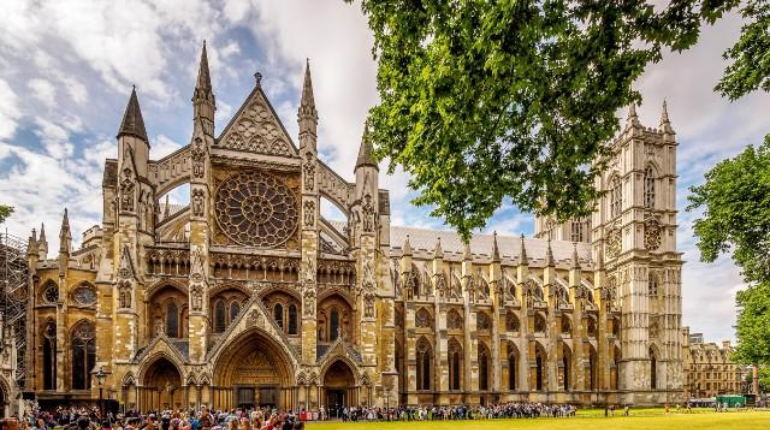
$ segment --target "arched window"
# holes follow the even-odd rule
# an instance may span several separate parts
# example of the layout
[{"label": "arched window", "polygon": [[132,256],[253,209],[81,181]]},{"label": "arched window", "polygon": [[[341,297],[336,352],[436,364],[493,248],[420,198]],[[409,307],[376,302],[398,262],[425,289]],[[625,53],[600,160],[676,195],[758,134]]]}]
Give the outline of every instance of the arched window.
[{"label": "arched window", "polygon": [[562,359],[563,371],[563,387],[564,391],[570,391],[570,383],[571,355],[570,351],[563,345],[563,355]]},{"label": "arched window", "polygon": [[477,330],[481,330],[486,331],[491,330],[492,323],[489,317],[486,313],[482,312],[478,312],[476,315]]},{"label": "arched window", "polygon": [[283,307],[280,303],[276,303],[273,310],[274,318],[274,319],[278,326],[282,328],[284,327],[284,312]]},{"label": "arched window", "polygon": [[545,333],[546,329],[546,323],[545,319],[542,315],[538,314],[536,314],[534,318],[534,331],[537,333]]},{"label": "arched window", "polygon": [[91,388],[91,384],[90,371],[95,367],[95,328],[91,322],[82,322],[77,326],[73,332],[71,341],[72,349],[72,390],[86,390]]},{"label": "arched window", "polygon": [[415,321],[416,319],[416,327],[421,328],[432,328],[432,319],[429,312],[425,308],[421,308],[416,314]]},{"label": "arched window", "polygon": [[417,390],[431,390],[431,374],[432,370],[431,361],[431,348],[430,344],[425,337],[421,337],[417,345]]},{"label": "arched window", "polygon": [[645,208],[652,209],[655,207],[655,178],[654,171],[652,166],[648,166],[645,170],[644,177],[644,198]]},{"label": "arched window", "polygon": [[598,360],[596,351],[592,347],[589,353],[589,390],[595,390],[598,386],[598,372],[597,368],[598,364]]},{"label": "arched window", "polygon": [[43,333],[43,386],[44,390],[56,390],[56,347],[57,343],[56,339],[57,329],[56,324],[52,319],[46,322]]},{"label": "arched window", "polygon": [[654,298],[658,296],[658,286],[656,277],[654,275],[650,275],[648,281],[648,293],[649,297]]},{"label": "arched window", "polygon": [[571,326],[570,319],[566,316],[563,315],[561,319],[561,330],[562,334],[570,334],[571,332]]},{"label": "arched window", "polygon": [[517,358],[515,350],[513,348],[512,344],[509,344],[508,367],[508,386],[510,391],[515,391],[517,387]]},{"label": "arched window", "polygon": [[166,334],[168,337],[175,338],[179,337],[179,314],[177,305],[173,301],[168,303],[166,311]]},{"label": "arched window", "polygon": [[622,184],[620,178],[616,176],[612,179],[611,183],[610,194],[610,213],[612,218],[620,217],[622,209]]},{"label": "arched window", "polygon": [[479,390],[486,391],[490,389],[489,385],[490,375],[489,376],[490,367],[489,363],[490,359],[490,355],[488,350],[486,346],[480,343],[478,346],[479,374]]},{"label": "arched window", "polygon": [[236,319],[240,311],[240,305],[237,301],[233,301],[230,305],[230,324],[232,324]]},{"label": "arched window", "polygon": [[650,366],[650,386],[653,390],[657,389],[657,358],[654,351],[651,347],[649,350]]},{"label": "arched window", "polygon": [[217,333],[221,333],[225,331],[227,324],[226,317],[226,306],[223,300],[219,299],[215,304],[214,321],[214,331]]},{"label": "arched window", "polygon": [[290,304],[288,311],[288,319],[289,317],[288,326],[288,332],[291,336],[297,334],[297,329],[298,325],[297,318],[297,308],[295,304]]},{"label": "arched window", "polygon": [[333,308],[330,314],[330,328],[329,337],[330,341],[334,341],[338,338],[339,334],[339,313],[337,309]]},{"label": "arched window", "polygon": [[511,332],[518,332],[520,329],[519,319],[517,317],[513,312],[509,312],[507,315],[506,320],[506,331]]},{"label": "arched window", "polygon": [[543,390],[544,367],[544,361],[541,355],[539,353],[536,358],[536,388],[539,392]]},{"label": "arched window", "polygon": [[583,235],[583,221],[571,221],[571,242],[581,242],[584,240]]},{"label": "arched window", "polygon": [[449,390],[461,390],[461,381],[462,367],[461,363],[462,357],[462,349],[459,344],[455,339],[452,339],[449,344],[448,354],[449,360],[449,369],[450,373],[449,378]]}]

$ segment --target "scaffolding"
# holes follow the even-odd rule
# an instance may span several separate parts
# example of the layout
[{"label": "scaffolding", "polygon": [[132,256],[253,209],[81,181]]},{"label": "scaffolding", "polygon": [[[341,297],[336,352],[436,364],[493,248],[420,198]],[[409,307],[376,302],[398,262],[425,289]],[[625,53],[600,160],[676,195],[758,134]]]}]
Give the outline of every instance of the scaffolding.
[{"label": "scaffolding", "polygon": [[15,341],[17,362],[16,381],[19,387],[23,388],[26,375],[26,328],[28,301],[29,277],[27,255],[27,241],[8,234],[7,230],[0,232],[0,286],[3,290],[0,294],[0,312],[2,312],[2,319],[5,323],[1,334],[3,338],[0,344],[4,347],[10,343],[5,341],[8,337],[13,336]]}]

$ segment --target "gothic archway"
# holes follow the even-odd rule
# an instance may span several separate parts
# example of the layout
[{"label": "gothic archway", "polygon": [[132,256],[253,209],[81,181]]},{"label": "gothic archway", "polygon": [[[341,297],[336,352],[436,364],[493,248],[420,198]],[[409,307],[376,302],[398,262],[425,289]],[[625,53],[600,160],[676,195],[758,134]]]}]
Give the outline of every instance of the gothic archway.
[{"label": "gothic archway", "polygon": [[326,405],[329,412],[330,416],[338,417],[343,407],[351,407],[359,404],[354,372],[350,365],[342,359],[339,359],[330,364],[323,373],[324,397],[322,403]]},{"label": "gothic archway", "polygon": [[140,394],[140,408],[143,410],[152,410],[177,409],[182,407],[183,403],[183,398],[182,379],[180,371],[174,363],[165,356],[160,356],[149,365],[143,373],[141,393]]},{"label": "gothic archway", "polygon": [[249,407],[258,406],[282,409],[292,408],[292,387],[294,383],[294,371],[291,359],[275,339],[258,328],[243,332],[229,343],[218,357],[214,369],[214,382],[211,403],[214,408],[230,409],[238,406]]}]

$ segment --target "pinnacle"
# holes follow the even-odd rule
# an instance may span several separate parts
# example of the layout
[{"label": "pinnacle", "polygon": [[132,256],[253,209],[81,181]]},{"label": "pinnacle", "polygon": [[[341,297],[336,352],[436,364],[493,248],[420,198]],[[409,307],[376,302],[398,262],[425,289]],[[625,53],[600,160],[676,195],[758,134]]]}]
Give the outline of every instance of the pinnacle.
[{"label": "pinnacle", "polygon": [[494,231],[493,236],[493,240],[492,261],[495,262],[500,262],[501,260],[498,244],[497,237],[497,233],[498,232]]},{"label": "pinnacle", "polygon": [[673,134],[673,129],[671,125],[668,113],[666,100],[663,101],[661,116],[660,123],[659,127],[664,133]]},{"label": "pinnacle", "polygon": [[546,255],[546,262],[547,266],[551,267],[555,266],[555,261],[553,255],[551,244],[551,240],[549,239],[548,238],[548,243]]},{"label": "pinnacle", "polygon": [[521,234],[520,241],[521,247],[520,245],[519,265],[528,265],[528,258],[526,250],[524,235],[525,234]]},{"label": "pinnacle", "polygon": [[409,235],[407,235],[403,246],[403,255],[406,256],[410,256],[412,255],[412,251],[410,243],[410,239]]},{"label": "pinnacle", "polygon": [[117,137],[119,138],[125,135],[134,136],[143,140],[149,142],[142,115],[137,96],[135,86],[132,90],[131,95],[124,114]]},{"label": "pinnacle", "polygon": [[572,267],[572,269],[580,269],[580,264],[577,249],[577,242],[574,242],[573,244]]},{"label": "pinnacle", "polygon": [[379,171],[378,165],[374,158],[374,151],[369,131],[369,123],[368,120],[365,124],[356,164],[356,168],[364,166],[369,166],[377,168]]},{"label": "pinnacle", "polygon": [[636,104],[632,103],[629,108],[627,119],[627,124],[635,126],[641,125],[636,111]]},{"label": "pinnacle", "polygon": [[196,90],[199,89],[210,90],[212,87],[207,55],[206,41],[204,39],[201,55],[197,80],[196,85]]}]

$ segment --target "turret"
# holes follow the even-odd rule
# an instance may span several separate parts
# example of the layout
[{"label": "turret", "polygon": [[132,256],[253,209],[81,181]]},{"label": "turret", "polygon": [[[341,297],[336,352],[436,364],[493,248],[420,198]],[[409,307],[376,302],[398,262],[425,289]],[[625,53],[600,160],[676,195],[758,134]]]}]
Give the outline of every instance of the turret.
[{"label": "turret", "polygon": [[38,257],[40,261],[44,261],[47,259],[48,251],[48,244],[45,232],[44,222],[41,226],[40,236],[37,242]]},{"label": "turret", "polygon": [[524,235],[522,234],[520,238],[520,250],[518,262],[517,273],[517,283],[523,283],[527,280],[529,275],[528,270],[528,258],[526,248]]},{"label": "turret", "polygon": [[316,150],[317,134],[318,115],[314,99],[313,89],[309,63],[309,60],[307,60],[300,106],[298,110],[297,118],[299,127],[299,132],[300,148],[310,148],[314,151]]},{"label": "turret", "polygon": [[206,43],[204,40],[200,61],[198,74],[195,88],[192,99],[194,110],[194,122],[202,124],[204,133],[208,136],[214,137],[214,126],[216,105],[212,87],[207,55]]},{"label": "turret", "polygon": [[36,230],[33,228],[30,236],[28,240],[28,247],[27,254],[28,258],[34,258],[36,261],[38,254],[37,237]]},{"label": "turret", "polygon": [[660,122],[659,128],[663,134],[664,138],[664,141],[674,141],[675,133],[671,125],[667,109],[667,102],[664,100],[662,107],[661,117]]},{"label": "turret", "polygon": [[68,257],[71,253],[71,242],[72,238],[69,221],[67,208],[65,208],[63,217],[62,224],[59,236],[60,240],[60,254],[66,254]]}]

